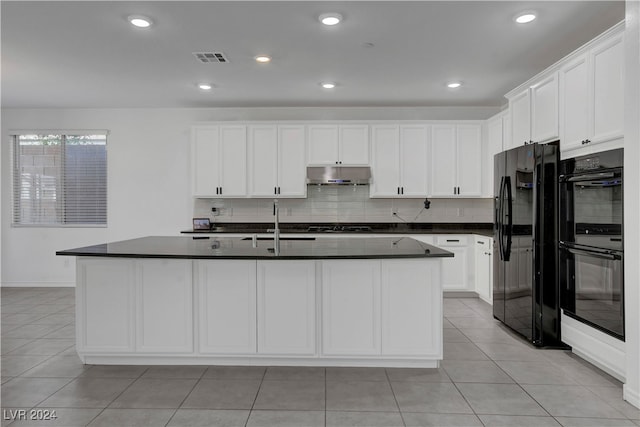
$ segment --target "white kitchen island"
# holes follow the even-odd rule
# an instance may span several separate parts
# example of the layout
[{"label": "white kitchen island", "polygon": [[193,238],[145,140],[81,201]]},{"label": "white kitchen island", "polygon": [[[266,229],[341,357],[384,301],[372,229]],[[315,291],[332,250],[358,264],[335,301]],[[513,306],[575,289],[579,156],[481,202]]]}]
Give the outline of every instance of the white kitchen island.
[{"label": "white kitchen island", "polygon": [[454,256],[448,252],[410,238],[350,238],[282,241],[279,255],[274,254],[272,240],[258,242],[256,247],[248,240],[237,238],[150,237],[62,251],[57,254],[77,256],[76,313],[77,352],[85,364],[234,365],[436,367],[442,358],[442,313],[441,258]]}]

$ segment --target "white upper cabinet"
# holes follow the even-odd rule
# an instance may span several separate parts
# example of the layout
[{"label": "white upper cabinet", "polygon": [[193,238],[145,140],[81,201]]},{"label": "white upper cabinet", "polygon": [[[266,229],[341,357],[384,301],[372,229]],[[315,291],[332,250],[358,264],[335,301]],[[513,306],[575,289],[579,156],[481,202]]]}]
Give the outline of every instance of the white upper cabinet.
[{"label": "white upper cabinet", "polygon": [[561,133],[561,149],[565,149],[578,148],[589,134],[589,96],[588,92],[589,84],[589,77],[588,54],[583,54],[564,66],[560,71],[560,119],[562,132]]},{"label": "white upper cabinet", "polygon": [[278,195],[282,197],[306,197],[306,178],[305,155],[306,144],[305,143],[305,125],[280,125],[278,128]]},{"label": "white upper cabinet", "polygon": [[494,197],[494,156],[502,151],[505,143],[505,135],[508,130],[507,116],[508,112],[503,112],[487,120],[486,129],[486,137],[483,145],[483,161],[482,170],[483,180],[482,184],[483,188],[483,197],[490,198]]},{"label": "white upper cabinet", "polygon": [[421,124],[409,125],[388,125],[372,125],[372,183],[370,187],[370,197],[426,197],[428,192],[428,158],[429,126]]},{"label": "white upper cabinet", "polygon": [[249,126],[249,195],[253,197],[306,197],[305,141],[305,125],[284,125],[266,124]]},{"label": "white upper cabinet", "polygon": [[593,102],[593,129],[590,143],[597,143],[623,137],[624,102],[624,57],[623,34],[613,38],[592,49],[590,56],[591,67],[593,78],[592,82]]},{"label": "white upper cabinet", "polygon": [[531,139],[535,142],[546,142],[556,140],[559,136],[558,113],[558,78],[557,73],[554,73],[543,79],[531,87]]},{"label": "white upper cabinet", "polygon": [[591,148],[593,144],[609,143],[605,149],[617,148],[622,145],[624,108],[624,68],[623,35],[617,34],[601,41],[587,52],[568,63],[560,69],[560,117],[562,133],[561,140],[561,150],[563,157],[584,154],[598,150],[598,148]]},{"label": "white upper cabinet", "polygon": [[247,130],[245,125],[216,125],[214,126],[195,126],[192,130],[192,192],[195,197],[247,197]]},{"label": "white upper cabinet", "polygon": [[482,129],[480,124],[438,124],[432,126],[432,134],[430,167],[431,171],[431,197],[478,197],[482,195]]},{"label": "white upper cabinet", "polygon": [[312,165],[334,165],[338,164],[349,165],[369,165],[369,126],[365,124],[317,124],[308,126],[308,151],[307,164]]},{"label": "white upper cabinet", "polygon": [[372,168],[371,166],[372,178],[370,188],[370,197],[395,197],[399,195],[400,179],[400,174],[399,170],[400,164],[399,125],[374,125],[371,130],[372,138]]},{"label": "white upper cabinet", "polygon": [[427,196],[428,192],[428,154],[430,134],[430,127],[426,125],[400,125],[400,176],[401,196],[422,198]]},{"label": "white upper cabinet", "polygon": [[509,148],[520,146],[531,142],[531,120],[530,89],[526,89],[509,100],[509,108],[511,119],[511,125],[512,129],[511,134],[511,143]]},{"label": "white upper cabinet", "polygon": [[511,148],[534,142],[548,142],[559,138],[558,113],[558,74],[554,72],[532,84],[509,98],[509,108],[511,119],[511,142],[507,148]]},{"label": "white upper cabinet", "polygon": [[277,194],[278,178],[278,130],[276,125],[250,125],[249,130],[249,194],[254,197],[275,197]]}]

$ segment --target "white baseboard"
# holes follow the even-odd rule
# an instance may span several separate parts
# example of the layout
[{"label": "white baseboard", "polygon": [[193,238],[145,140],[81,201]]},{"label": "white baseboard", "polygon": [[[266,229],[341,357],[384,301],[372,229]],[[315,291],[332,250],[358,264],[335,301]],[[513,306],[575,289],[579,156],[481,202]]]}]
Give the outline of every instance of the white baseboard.
[{"label": "white baseboard", "polygon": [[629,403],[640,409],[640,393],[636,390],[631,390],[626,383],[623,386],[623,398]]},{"label": "white baseboard", "polygon": [[589,362],[621,381],[625,383],[626,373],[626,364],[625,343],[572,318],[562,314],[561,318],[562,332],[562,341],[571,346],[573,353]]},{"label": "white baseboard", "polygon": [[0,287],[7,288],[11,287],[20,288],[30,288],[37,287],[35,288],[62,287],[75,287],[75,282],[1,282]]}]

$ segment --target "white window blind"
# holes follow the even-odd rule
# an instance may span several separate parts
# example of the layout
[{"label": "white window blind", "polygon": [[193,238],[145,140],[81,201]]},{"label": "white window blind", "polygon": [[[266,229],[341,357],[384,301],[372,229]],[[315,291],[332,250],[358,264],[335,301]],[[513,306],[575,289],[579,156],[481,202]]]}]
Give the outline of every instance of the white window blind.
[{"label": "white window blind", "polygon": [[13,207],[14,225],[82,226],[99,226],[107,224],[107,165],[106,134],[21,134],[13,136],[13,190],[14,202]]}]

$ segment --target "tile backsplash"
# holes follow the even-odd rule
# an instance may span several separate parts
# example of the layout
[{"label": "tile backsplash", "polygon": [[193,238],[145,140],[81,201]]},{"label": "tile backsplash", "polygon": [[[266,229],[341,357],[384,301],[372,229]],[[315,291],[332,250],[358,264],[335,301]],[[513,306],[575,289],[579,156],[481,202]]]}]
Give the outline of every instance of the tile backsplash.
[{"label": "tile backsplash", "polygon": [[[423,199],[373,199],[369,197],[369,186],[318,186],[310,185],[307,189],[307,199],[279,199],[280,215],[280,222],[325,223],[362,223],[371,222],[382,223],[409,222],[425,223],[460,222],[484,222],[489,223],[493,221],[493,199],[431,199],[431,206],[429,210],[424,209]],[[194,199],[194,217],[209,217],[215,222],[273,222],[273,199],[253,199]],[[212,216],[211,207],[218,207],[220,215]]]}]

